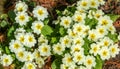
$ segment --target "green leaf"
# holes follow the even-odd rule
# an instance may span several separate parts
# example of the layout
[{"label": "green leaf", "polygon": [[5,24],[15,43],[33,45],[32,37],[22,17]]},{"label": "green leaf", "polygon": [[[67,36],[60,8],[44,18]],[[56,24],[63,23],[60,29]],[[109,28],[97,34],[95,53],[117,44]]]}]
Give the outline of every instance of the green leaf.
[{"label": "green leaf", "polygon": [[8,31],[7,36],[10,37],[15,29],[13,25],[12,28],[11,26],[9,30],[8,28]]},{"label": "green leaf", "polygon": [[51,64],[52,69],[60,69],[60,65],[62,62],[60,58],[56,59],[55,59],[52,64],[52,66]]},{"label": "green leaf", "polygon": [[49,19],[47,17],[44,21],[44,23],[46,26],[49,22]]},{"label": "green leaf", "polygon": [[110,16],[111,19],[114,23],[120,16],[120,15],[110,14],[107,15]]},{"label": "green leaf", "polygon": [[51,34],[53,31],[51,27],[47,25],[46,25],[42,28],[41,32],[44,36],[48,35],[52,35]]},{"label": "green leaf", "polygon": [[14,11],[12,10],[11,9],[8,13],[8,16],[12,22],[15,22],[15,19],[16,15]]},{"label": "green leaf", "polygon": [[102,69],[103,62],[101,58],[97,55],[96,58],[96,65],[94,69]]},{"label": "green leaf", "polygon": [[0,27],[4,27],[8,25],[8,22],[4,20],[0,23]]},{"label": "green leaf", "polygon": [[89,53],[90,48],[90,44],[94,42],[92,41],[90,41],[86,38],[84,38],[85,44],[82,46],[84,49],[85,56],[86,55],[90,54]]},{"label": "green leaf", "polygon": [[32,7],[35,7],[36,5],[36,3],[34,2],[30,2],[28,5]]},{"label": "green leaf", "polygon": [[56,37],[52,37],[51,39],[51,43],[53,43],[57,42],[57,38]]},{"label": "green leaf", "polygon": [[65,32],[65,28],[61,27],[60,26],[59,31],[60,35],[64,35],[66,31]]},{"label": "green leaf", "polygon": [[0,19],[7,19],[8,15],[6,14],[1,14],[0,17]]},{"label": "green leaf", "polygon": [[8,47],[6,45],[5,48],[5,52],[8,54],[10,54],[10,51]]},{"label": "green leaf", "polygon": [[87,17],[86,16],[85,23],[85,24],[90,26],[91,29],[94,29],[96,26],[98,22],[95,18],[91,19]]},{"label": "green leaf", "polygon": [[62,12],[58,10],[56,10],[56,13],[59,15],[57,16],[62,16]]},{"label": "green leaf", "polygon": [[109,33],[108,34],[107,36],[115,42],[118,42],[118,34],[117,33],[113,34]]}]

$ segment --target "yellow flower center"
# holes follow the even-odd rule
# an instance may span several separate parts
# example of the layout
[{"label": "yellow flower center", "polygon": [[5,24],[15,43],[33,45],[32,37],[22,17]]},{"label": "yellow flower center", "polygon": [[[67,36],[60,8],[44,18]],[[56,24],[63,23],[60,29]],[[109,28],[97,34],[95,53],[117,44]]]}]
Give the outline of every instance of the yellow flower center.
[{"label": "yellow flower center", "polygon": [[74,43],[76,44],[80,44],[81,43],[80,40],[78,40]]},{"label": "yellow flower center", "polygon": [[82,20],[82,17],[81,16],[77,16],[76,20],[79,22],[83,21]]},{"label": "yellow flower center", "polygon": [[9,61],[8,57],[7,59],[6,57],[4,60],[5,63],[8,63]]},{"label": "yellow flower center", "polygon": [[103,51],[102,55],[103,53],[103,56],[107,56],[107,51]]},{"label": "yellow flower center", "polygon": [[113,53],[117,50],[114,48],[112,48],[111,51]]},{"label": "yellow flower center", "polygon": [[68,58],[67,59],[68,64],[69,63],[72,62],[72,58],[70,57]]},{"label": "yellow flower center", "polygon": [[28,67],[28,69],[33,69],[33,65],[31,64],[29,64]]},{"label": "yellow flower center", "polygon": [[22,15],[18,18],[22,21],[26,20],[25,19],[25,16],[23,15]]},{"label": "yellow flower center", "polygon": [[94,47],[93,50],[95,52],[97,52],[97,47]]},{"label": "yellow flower center", "polygon": [[103,34],[104,32],[104,30],[103,29],[99,29],[99,33]]},{"label": "yellow flower center", "polygon": [[37,24],[36,27],[37,29],[41,30],[42,26],[39,24]]},{"label": "yellow flower center", "polygon": [[68,44],[69,42],[68,38],[67,40],[66,38],[64,41],[64,44]]},{"label": "yellow flower center", "polygon": [[109,44],[108,40],[107,42],[106,40],[104,43],[104,46],[108,46]]},{"label": "yellow flower center", "polygon": [[38,51],[35,55],[36,57],[40,57],[40,53]]},{"label": "yellow flower center", "polygon": [[93,6],[97,5],[96,4],[95,1],[92,1],[91,4]]},{"label": "yellow flower center", "polygon": [[18,56],[22,58],[23,56],[24,58],[24,53],[22,52],[20,52],[19,51]]},{"label": "yellow flower center", "polygon": [[108,24],[108,21],[106,20],[102,20],[102,25],[104,25],[104,26]]},{"label": "yellow flower center", "polygon": [[28,39],[29,42],[33,42],[33,37],[30,36]]},{"label": "yellow flower center", "polygon": [[14,46],[14,48],[18,49],[20,47],[19,44],[15,43]]},{"label": "yellow flower center", "polygon": [[57,49],[59,52],[61,49],[61,47],[58,46]]},{"label": "yellow flower center", "polygon": [[64,20],[64,24],[67,25],[69,25],[69,21],[68,20]]},{"label": "yellow flower center", "polygon": [[98,14],[94,15],[98,18],[100,18],[100,14]]},{"label": "yellow flower center", "polygon": [[91,65],[92,64],[92,60],[87,60],[88,65]]},{"label": "yellow flower center", "polygon": [[43,10],[39,9],[41,10],[38,10],[38,14],[41,15],[42,15],[44,14]]},{"label": "yellow flower center", "polygon": [[87,2],[84,1],[84,3],[83,1],[81,5],[83,6],[87,6]]},{"label": "yellow flower center", "polygon": [[95,34],[90,34],[90,38],[92,39],[95,39]]},{"label": "yellow flower center", "polygon": [[83,58],[80,56],[81,55],[77,56],[77,60],[81,60]]},{"label": "yellow flower center", "polygon": [[79,48],[75,48],[74,50],[75,52],[79,52],[81,50]]},{"label": "yellow flower center", "polygon": [[81,27],[77,27],[77,31],[80,32],[82,31],[82,28]]},{"label": "yellow flower center", "polygon": [[43,52],[47,52],[48,50],[49,49],[45,47],[41,50],[43,50]]},{"label": "yellow flower center", "polygon": [[24,42],[25,38],[24,40],[24,37],[20,37],[20,42]]},{"label": "yellow flower center", "polygon": [[24,11],[23,10],[23,7],[19,7],[18,10],[20,12]]}]

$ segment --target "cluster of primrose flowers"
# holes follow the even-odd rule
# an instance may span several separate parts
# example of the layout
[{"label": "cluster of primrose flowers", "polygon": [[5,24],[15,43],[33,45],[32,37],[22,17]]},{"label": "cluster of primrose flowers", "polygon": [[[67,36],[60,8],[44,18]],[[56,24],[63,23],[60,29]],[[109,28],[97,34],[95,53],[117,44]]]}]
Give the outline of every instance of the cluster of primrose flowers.
[{"label": "cluster of primrose flowers", "polygon": [[[33,30],[28,32],[23,28],[28,25],[30,18],[30,17],[27,12],[28,7],[25,3],[25,2],[20,1],[16,3],[15,9],[14,11],[16,14],[15,22],[19,24],[19,26],[14,33],[15,37],[9,44],[9,48],[12,53],[14,53],[17,60],[24,63],[23,67],[20,69],[36,69],[36,67],[37,67],[41,68],[45,63],[46,58],[50,56],[51,55],[56,55],[54,54],[61,55],[62,55],[62,62],[60,66],[61,69],[93,69],[96,65],[96,57],[100,57],[103,61],[115,56],[119,53],[120,49],[118,48],[118,44],[114,44],[116,43],[107,35],[110,34],[115,34],[116,32],[116,30],[113,25],[113,21],[111,20],[109,16],[103,14],[105,13],[98,9],[99,6],[104,4],[105,2],[102,0],[79,0],[75,6],[76,9],[73,15],[69,15],[71,12],[67,10],[66,9],[63,13],[63,16],[58,17],[58,21],[55,21],[55,24],[60,26],[67,30],[67,34],[64,36],[59,38],[61,39],[58,42],[51,45],[48,40],[45,36],[41,34],[41,30],[43,26],[44,28],[44,22],[43,22],[45,18],[48,18],[48,14],[47,9],[41,6],[37,6],[33,9],[32,14],[33,12],[33,18],[35,18],[34,22],[31,25],[31,30]],[[3,66],[7,66],[11,65],[14,60],[12,59],[11,55],[8,55],[4,53],[1,53],[0,56],[0,62]],[[89,22],[87,22],[86,19],[90,20],[94,20]],[[120,36],[118,36],[119,41],[120,40]],[[34,50],[29,50],[29,48],[33,49]],[[93,22],[94,22],[94,24],[90,23]],[[38,36],[40,37],[36,37],[36,35]],[[66,52],[64,51],[69,50]],[[86,46],[87,44],[87,48]]]},{"label": "cluster of primrose flowers", "polygon": [[[57,44],[58,47],[56,49],[56,43],[53,49],[54,53],[60,54],[64,52],[62,52],[61,51],[63,51],[67,48],[68,49],[70,49],[70,51],[66,53],[65,54],[62,60],[61,69],[93,69],[96,65],[96,57],[98,57],[99,56],[102,61],[107,60],[111,58],[111,57],[115,57],[118,53],[119,54],[120,49],[118,48],[118,44],[115,44],[115,40],[114,42],[108,35],[109,34],[115,34],[116,32],[116,30],[114,26],[113,27],[113,22],[110,18],[109,16],[105,15],[103,11],[98,9],[99,6],[104,4],[105,2],[102,0],[80,0],[82,1],[78,1],[75,7],[76,8],[75,12],[71,14],[71,11],[66,9],[63,13],[63,15],[59,17],[57,21],[53,22],[57,25],[59,25],[63,27],[67,30],[67,35],[64,35],[66,36],[60,38],[60,40]],[[119,35],[117,39],[120,39],[120,37]],[[87,52],[86,54],[86,50],[88,50]],[[88,44],[88,46],[85,45]],[[65,49],[62,48],[64,47]],[[93,25],[92,23],[93,21]],[[89,21],[90,20],[92,21]]]}]

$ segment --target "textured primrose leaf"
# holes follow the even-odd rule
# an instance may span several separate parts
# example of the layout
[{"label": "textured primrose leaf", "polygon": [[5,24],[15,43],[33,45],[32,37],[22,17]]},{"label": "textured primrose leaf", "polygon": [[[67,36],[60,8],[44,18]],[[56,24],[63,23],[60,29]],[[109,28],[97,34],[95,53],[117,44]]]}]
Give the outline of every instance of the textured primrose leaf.
[{"label": "textured primrose leaf", "polygon": [[44,21],[44,23],[46,26],[49,22],[49,19],[47,17]]},{"label": "textured primrose leaf", "polygon": [[4,20],[0,23],[0,27],[5,27],[8,23],[8,22]]},{"label": "textured primrose leaf", "polygon": [[88,55],[89,53],[90,47],[90,43],[91,45],[92,41],[90,41],[86,38],[84,38],[85,44],[83,46],[85,55]]},{"label": "textured primrose leaf", "polygon": [[11,9],[8,13],[8,16],[12,22],[15,22],[15,19],[16,15],[14,11],[12,10]]},{"label": "textured primrose leaf", "polygon": [[48,35],[52,35],[51,34],[53,31],[51,27],[47,25],[46,25],[42,28],[41,32],[44,36]]},{"label": "textured primrose leaf", "polygon": [[113,34],[109,33],[108,34],[107,36],[115,42],[118,42],[118,36],[117,38],[118,34],[117,33]]},{"label": "textured primrose leaf", "polygon": [[85,20],[85,24],[90,26],[90,28],[94,29],[96,26],[98,22],[97,20],[93,18],[94,19],[91,19],[87,17]]},{"label": "textured primrose leaf", "polygon": [[12,28],[11,26],[9,30],[8,28],[8,31],[7,36],[10,37],[15,29],[13,25]]},{"label": "textured primrose leaf", "polygon": [[5,52],[8,54],[10,54],[10,51],[8,47],[6,45],[5,48]]},{"label": "textured primrose leaf", "polygon": [[58,10],[56,10],[56,13],[59,15],[57,16],[62,16],[62,12]]},{"label": "textured primrose leaf", "polygon": [[66,31],[65,30],[63,27],[60,27],[59,30],[60,35],[64,35]]},{"label": "textured primrose leaf", "polygon": [[107,15],[110,16],[111,19],[114,23],[116,20],[117,19],[120,17],[120,15],[110,14]]},{"label": "textured primrose leaf", "polygon": [[96,65],[94,69],[102,69],[103,62],[101,58],[97,55],[96,58]]},{"label": "textured primrose leaf", "polygon": [[59,59],[55,59],[52,64],[52,66],[51,64],[52,69],[60,69],[60,66],[61,62],[60,57]]}]

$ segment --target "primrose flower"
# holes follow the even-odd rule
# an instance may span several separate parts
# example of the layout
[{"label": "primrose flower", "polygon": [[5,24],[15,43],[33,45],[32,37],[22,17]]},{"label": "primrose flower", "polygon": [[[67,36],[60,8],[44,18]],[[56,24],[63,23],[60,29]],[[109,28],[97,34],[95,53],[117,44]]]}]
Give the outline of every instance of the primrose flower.
[{"label": "primrose flower", "polygon": [[119,54],[120,50],[118,46],[118,44],[114,44],[116,45],[113,45],[109,47],[111,56],[114,57],[118,54]]},{"label": "primrose flower", "polygon": [[40,45],[38,50],[42,56],[50,56],[51,54],[50,50],[51,52],[51,50],[50,46],[45,44],[42,44],[41,47]]},{"label": "primrose flower", "polygon": [[35,33],[39,35],[41,32],[42,27],[44,26],[43,22],[39,21],[36,21],[32,23],[32,27],[31,27],[34,32]]},{"label": "primrose flower", "polygon": [[87,69],[93,69],[91,68],[95,67],[96,63],[95,61],[95,57],[91,56],[87,55],[89,56],[86,56],[84,63]]},{"label": "primrose flower", "polygon": [[36,43],[36,40],[33,34],[31,33],[26,33],[25,38],[25,46],[30,47],[34,47]]},{"label": "primrose flower", "polygon": [[36,69],[36,67],[35,63],[31,62],[25,62],[24,67],[23,65],[22,69]]},{"label": "primrose flower", "polygon": [[82,0],[77,2],[77,6],[80,6],[80,8],[87,9],[91,8],[90,7],[89,0]]},{"label": "primrose flower", "polygon": [[64,46],[59,43],[55,44],[53,46],[53,52],[59,55],[61,55],[65,49],[65,46]]},{"label": "primrose flower", "polygon": [[28,8],[28,6],[24,3],[26,2],[18,1],[15,6],[15,12],[26,12]]},{"label": "primrose flower", "polygon": [[65,27],[63,28],[69,28],[71,24],[72,20],[70,16],[65,17],[64,15],[61,19],[60,25],[63,26]]},{"label": "primrose flower", "polygon": [[106,47],[102,47],[102,49],[100,49],[99,54],[102,60],[105,60],[110,58],[110,52],[108,48]]},{"label": "primrose flower", "polygon": [[22,26],[27,24],[28,21],[29,23],[29,17],[27,13],[21,12],[23,13],[18,13],[17,12],[16,17],[15,19],[17,24],[18,22],[20,26]]},{"label": "primrose flower", "polygon": [[94,43],[94,44],[89,45],[91,46],[91,48],[90,53],[94,55],[95,57],[97,55],[100,49],[100,46],[99,45]]},{"label": "primrose flower", "polygon": [[10,40],[12,41],[8,44],[10,45],[9,48],[11,51],[12,52],[16,52],[23,48],[23,45],[17,40]]},{"label": "primrose flower", "polygon": [[84,64],[82,63],[86,60],[85,59],[84,53],[80,52],[75,52],[73,55],[73,61],[78,64]]},{"label": "primrose flower", "polygon": [[62,60],[62,61],[66,66],[70,66],[74,64],[73,59],[71,55],[67,53],[66,55],[65,53],[65,56]]},{"label": "primrose flower", "polygon": [[8,65],[12,64],[13,60],[11,56],[9,55],[4,54],[0,57],[2,65],[5,66],[10,66]]},{"label": "primrose flower", "polygon": [[48,14],[47,9],[41,6],[36,6],[33,11],[34,17],[35,17],[39,20],[43,20],[48,17]]}]

